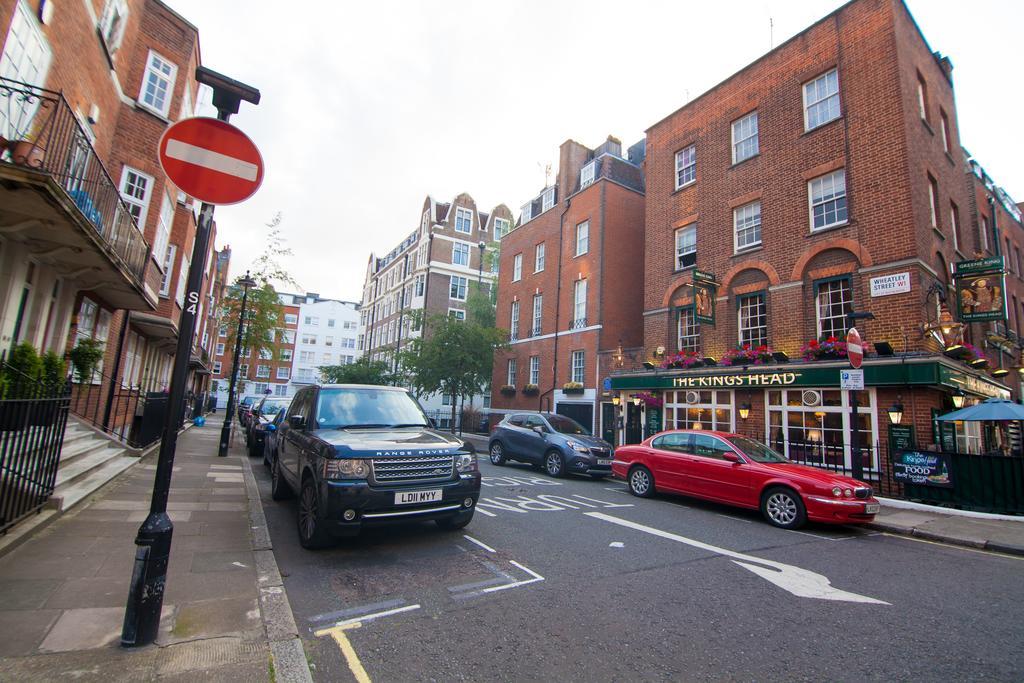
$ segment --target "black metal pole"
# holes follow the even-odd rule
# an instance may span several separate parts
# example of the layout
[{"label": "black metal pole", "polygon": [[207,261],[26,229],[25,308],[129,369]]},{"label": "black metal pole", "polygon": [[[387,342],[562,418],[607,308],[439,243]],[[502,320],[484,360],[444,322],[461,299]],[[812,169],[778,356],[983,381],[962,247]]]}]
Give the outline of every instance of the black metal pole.
[{"label": "black metal pole", "polygon": [[[168,401],[149,515],[140,527],[135,540],[136,548],[135,560],[121,636],[121,646],[132,647],[151,644],[158,635],[173,529],[173,525],[166,511],[178,433],[181,426],[189,361],[200,300],[200,293],[213,219],[214,205],[204,202],[201,209],[187,280],[185,302],[179,319],[178,336]],[[218,120],[228,121],[231,111],[218,107]]]},{"label": "black metal pole", "polygon": [[238,326],[233,353],[233,361],[226,407],[226,412],[222,428],[218,452],[218,457],[226,457],[228,453],[234,408],[234,402],[244,327],[246,323],[245,317],[246,313],[247,295],[251,282],[248,270],[240,285],[243,289],[243,295],[240,309]]}]

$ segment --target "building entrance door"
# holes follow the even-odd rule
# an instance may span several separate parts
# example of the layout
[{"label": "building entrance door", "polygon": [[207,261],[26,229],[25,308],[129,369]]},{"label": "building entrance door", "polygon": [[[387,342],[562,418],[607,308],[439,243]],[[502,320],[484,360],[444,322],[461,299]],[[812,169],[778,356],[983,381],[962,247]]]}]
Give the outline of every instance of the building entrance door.
[{"label": "building entrance door", "polygon": [[625,444],[640,444],[643,440],[642,407],[634,405],[631,400],[626,403],[626,416],[625,439]]},{"label": "building entrance door", "polygon": [[611,444],[616,445],[615,405],[609,403],[602,403],[601,418],[601,438]]}]

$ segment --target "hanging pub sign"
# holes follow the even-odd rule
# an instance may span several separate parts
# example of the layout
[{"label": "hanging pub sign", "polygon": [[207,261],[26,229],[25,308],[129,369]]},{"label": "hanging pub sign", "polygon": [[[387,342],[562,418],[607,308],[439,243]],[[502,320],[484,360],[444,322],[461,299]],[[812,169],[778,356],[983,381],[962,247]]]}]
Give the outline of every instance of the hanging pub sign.
[{"label": "hanging pub sign", "polygon": [[694,319],[696,323],[715,325],[715,310],[717,294],[717,283],[713,274],[695,269],[693,276],[693,283]]},{"label": "hanging pub sign", "polygon": [[993,321],[1005,321],[1007,317],[1003,261],[1001,256],[985,258],[956,263],[956,282],[958,317],[962,322]]},{"label": "hanging pub sign", "polygon": [[953,483],[950,476],[950,468],[948,460],[948,455],[940,453],[909,451],[897,452],[893,460],[893,475],[896,480],[904,483],[946,488],[953,488]]}]

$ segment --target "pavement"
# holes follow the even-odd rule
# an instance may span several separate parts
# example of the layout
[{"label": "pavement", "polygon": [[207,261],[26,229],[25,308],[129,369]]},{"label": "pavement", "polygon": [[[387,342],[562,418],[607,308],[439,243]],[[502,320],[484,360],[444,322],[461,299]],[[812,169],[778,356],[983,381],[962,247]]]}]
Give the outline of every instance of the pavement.
[{"label": "pavement", "polygon": [[[866,526],[880,531],[919,538],[925,540],[981,549],[1024,557],[1024,516],[1010,516],[958,510],[893,499],[879,498],[881,509],[874,522]],[[488,445],[486,436],[464,433],[464,438],[474,445],[481,457],[486,457]]]},{"label": "pavement", "polygon": [[135,553],[134,537],[149,508],[157,457],[155,450],[105,488],[0,558],[0,681],[31,680],[175,681],[202,678],[212,681],[258,680],[311,681],[310,674],[274,557],[249,460],[238,443],[225,458],[217,457],[220,425],[186,429],[178,438],[168,509],[174,528],[160,632],[155,645],[128,649],[119,644]]}]

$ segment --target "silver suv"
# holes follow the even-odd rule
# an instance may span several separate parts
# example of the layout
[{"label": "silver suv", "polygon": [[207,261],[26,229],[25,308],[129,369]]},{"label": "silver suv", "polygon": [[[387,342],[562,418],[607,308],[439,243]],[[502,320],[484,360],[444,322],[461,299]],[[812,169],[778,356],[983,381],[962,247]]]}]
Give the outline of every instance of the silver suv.
[{"label": "silver suv", "polygon": [[503,465],[508,459],[526,462],[542,467],[551,477],[561,477],[568,473],[587,474],[594,478],[601,478],[611,473],[613,448],[609,443],[590,434],[586,429],[570,418],[562,415],[550,413],[522,413],[509,413],[499,424],[490,437],[489,446],[490,461],[496,465]]}]

